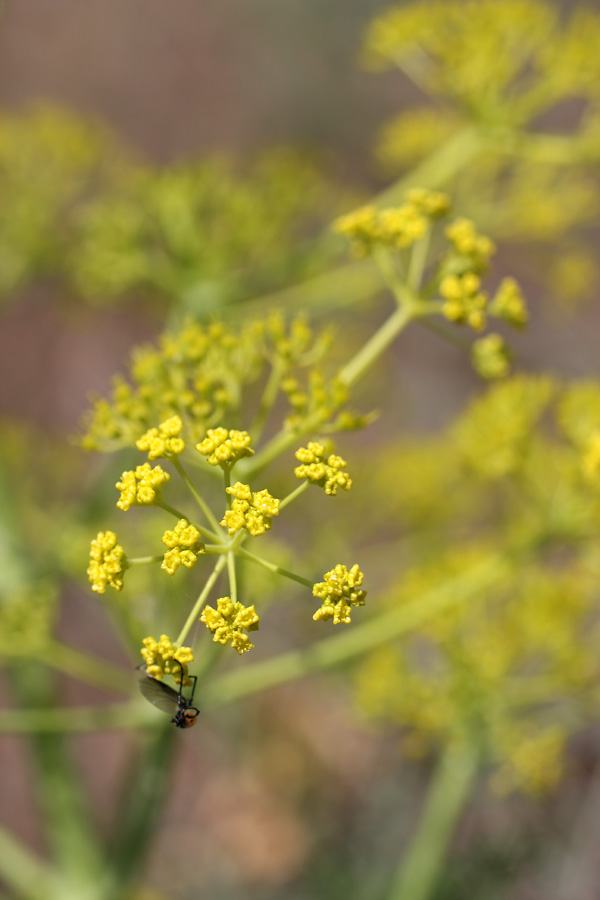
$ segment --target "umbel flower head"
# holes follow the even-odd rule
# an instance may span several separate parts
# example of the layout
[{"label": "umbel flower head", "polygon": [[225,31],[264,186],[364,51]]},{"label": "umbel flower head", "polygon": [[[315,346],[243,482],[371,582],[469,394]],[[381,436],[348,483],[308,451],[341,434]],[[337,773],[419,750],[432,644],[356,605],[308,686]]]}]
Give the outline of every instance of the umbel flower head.
[{"label": "umbel flower head", "polygon": [[160,424],[158,428],[151,428],[135,442],[138,450],[147,451],[149,460],[153,461],[163,457],[167,458],[176,456],[185,450],[185,443],[180,436],[183,429],[183,423],[179,415],[175,415]]},{"label": "umbel flower head", "polygon": [[116,505],[126,512],[132,505],[152,505],[157,501],[163,484],[170,480],[170,475],[159,466],[152,468],[149,463],[144,463],[132,471],[123,472],[121,479],[116,485],[117,489],[121,491],[121,496]]},{"label": "umbel flower head", "polygon": [[187,665],[194,660],[193,650],[188,647],[177,647],[167,635],[163,634],[158,641],[151,636],[144,638],[141,653],[145,663],[147,675],[161,681],[165,674],[170,674],[176,683],[181,683],[183,671],[183,684],[186,685],[191,683],[187,676]]},{"label": "umbel flower head", "polygon": [[364,606],[365,602],[366,592],[358,588],[362,583],[364,575],[356,563],[349,571],[344,565],[338,564],[329,572],[324,575],[325,581],[313,585],[313,595],[323,600],[321,606],[313,616],[314,621],[333,619],[334,624],[348,624],[352,621],[350,616],[352,607]]},{"label": "umbel flower head", "polygon": [[344,459],[333,454],[326,455],[326,448],[319,442],[309,442],[306,448],[301,447],[296,451],[295,456],[302,464],[294,469],[295,476],[299,479],[306,479],[313,484],[323,487],[327,495],[336,495],[338,488],[350,491],[352,480],[347,472],[343,471],[347,464]]},{"label": "umbel flower head", "polygon": [[196,562],[198,556],[206,552],[204,545],[200,540],[200,533],[196,527],[185,519],[180,519],[174,530],[166,530],[161,540],[169,548],[160,567],[172,576],[181,564],[188,568],[192,568]]},{"label": "umbel flower head", "polygon": [[242,633],[258,630],[260,620],[253,605],[245,607],[239,602],[234,602],[228,597],[224,597],[217,600],[217,608],[206,606],[201,614],[200,619],[213,634],[213,640],[223,645],[230,644],[241,655],[254,647],[247,634]]},{"label": "umbel flower head", "polygon": [[251,437],[246,431],[230,430],[220,427],[213,429],[209,429],[204,440],[196,445],[196,450],[202,455],[206,457],[208,462],[214,466],[219,465],[224,468],[230,468],[241,458],[254,455],[254,450],[250,449]]},{"label": "umbel flower head", "polygon": [[225,490],[235,498],[230,509],[226,511],[221,525],[227,529],[228,534],[233,535],[242,528],[246,528],[252,536],[258,536],[264,534],[271,526],[271,517],[279,515],[279,500],[272,497],[266,489],[258,492],[252,492],[249,486],[239,482]]},{"label": "umbel flower head", "polygon": [[108,585],[115,590],[121,591],[123,587],[123,575],[127,565],[127,558],[122,547],[117,542],[117,535],[111,531],[99,532],[96,538],[92,540],[90,551],[90,562],[87,573],[92,586],[92,590],[98,593],[104,593]]}]

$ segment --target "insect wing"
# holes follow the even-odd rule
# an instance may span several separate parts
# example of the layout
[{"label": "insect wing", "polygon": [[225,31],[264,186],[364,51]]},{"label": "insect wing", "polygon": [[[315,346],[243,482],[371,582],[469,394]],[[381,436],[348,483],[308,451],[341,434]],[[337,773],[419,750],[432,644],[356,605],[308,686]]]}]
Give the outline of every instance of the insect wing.
[{"label": "insect wing", "polygon": [[139,680],[139,688],[144,697],[152,704],[162,711],[172,716],[176,714],[179,708],[178,699],[178,693],[170,687],[144,673]]}]

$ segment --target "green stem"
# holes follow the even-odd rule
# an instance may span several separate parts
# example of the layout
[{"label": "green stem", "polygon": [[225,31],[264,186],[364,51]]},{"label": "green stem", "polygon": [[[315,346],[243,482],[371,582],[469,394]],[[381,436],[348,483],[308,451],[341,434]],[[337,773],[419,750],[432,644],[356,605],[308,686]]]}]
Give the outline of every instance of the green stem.
[{"label": "green stem", "polygon": [[478,127],[467,127],[457,133],[421,163],[377,196],[373,202],[380,208],[393,205],[401,200],[408,189],[412,187],[423,187],[431,189],[440,188],[450,182],[454,176],[469,167],[470,163],[486,148],[486,139]]},{"label": "green stem", "polygon": [[449,845],[460,815],[463,810],[478,771],[479,755],[473,744],[460,742],[449,744],[440,760],[430,787],[417,829],[413,835],[407,852],[402,860],[388,896],[388,900],[428,900],[433,894],[443,869]]},{"label": "green stem", "polygon": [[301,440],[302,434],[310,433],[310,422],[307,427],[301,433],[284,428],[273,437],[264,447],[261,451],[251,458],[240,461],[239,466],[240,475],[248,482],[253,476],[264,468],[273,460],[277,458],[288,449]]},{"label": "green stem", "polygon": [[297,582],[312,589],[314,583],[288,570],[286,570],[277,565],[254,554],[244,548],[240,548],[238,553],[246,559],[276,574],[281,575]]},{"label": "green stem", "polygon": [[230,599],[235,603],[237,600],[237,584],[235,560],[235,555],[231,550],[227,554],[227,563],[229,586]]},{"label": "green stem", "polygon": [[172,764],[177,730],[169,723],[156,734],[151,736],[141,760],[137,751],[133,763],[131,773],[124,786],[120,812],[116,818],[111,862],[103,887],[103,896],[108,900],[119,900],[130,895],[131,886],[139,873],[150,843],[155,833],[158,821],[166,799],[173,768]]},{"label": "green stem", "polygon": [[[67,745],[62,735],[33,733],[30,743],[35,763],[35,794],[43,814],[44,830],[57,868],[75,896],[79,896],[84,900],[99,897],[96,887],[99,877],[106,867],[98,838],[94,830],[89,810],[84,802],[84,791]],[[56,699],[53,679],[48,679],[42,666],[33,664],[13,670],[13,680],[17,694],[23,706],[36,704],[47,708],[55,705]]]},{"label": "green stem", "polygon": [[305,480],[293,491],[280,501],[279,510],[282,510],[298,496],[302,494],[307,488],[309,484],[308,480]]},{"label": "green stem", "polygon": [[0,710],[0,733],[18,733],[22,734],[59,732],[72,733],[101,730],[110,730],[137,729],[150,726],[157,720],[148,705],[117,704],[108,706],[56,708],[35,708],[23,710]]},{"label": "green stem", "polygon": [[259,442],[268,417],[275,402],[280,386],[282,375],[282,368],[280,363],[276,362],[272,367],[267,381],[265,385],[257,413],[249,431],[255,444]]},{"label": "green stem", "polygon": [[37,659],[46,665],[70,675],[84,682],[112,691],[123,693],[129,693],[130,685],[130,671],[98,659],[84,652],[58,641],[50,640],[40,651],[37,655]]},{"label": "green stem", "polygon": [[448,581],[437,588],[411,602],[388,610],[344,633],[322,640],[303,650],[292,651],[220,676],[207,687],[206,702],[215,705],[231,702],[310,674],[340,665],[419,627],[437,615],[477,596],[501,582],[513,570],[517,556],[499,555],[491,556],[464,574]]},{"label": "green stem", "polygon": [[358,380],[363,374],[393,342],[400,333],[408,324],[414,316],[414,311],[405,307],[399,307],[392,314],[348,363],[340,370],[339,377],[344,384],[349,386]]},{"label": "green stem", "polygon": [[181,645],[198,617],[202,607],[210,591],[227,562],[228,554],[223,554],[218,559],[204,587],[186,621],[175,643]]},{"label": "green stem", "polygon": [[[210,508],[206,503],[185,471],[178,458],[174,457],[172,460],[174,466],[182,479],[194,497],[194,498],[204,513],[214,532],[214,534],[219,534],[219,525]],[[209,536],[209,532],[199,529],[204,536]]]},{"label": "green stem", "polygon": [[64,897],[74,898],[69,893],[66,886],[61,880],[57,871],[50,866],[40,861],[19,841],[6,829],[0,825],[0,875],[8,888],[14,889],[14,895],[25,900],[57,900]]}]

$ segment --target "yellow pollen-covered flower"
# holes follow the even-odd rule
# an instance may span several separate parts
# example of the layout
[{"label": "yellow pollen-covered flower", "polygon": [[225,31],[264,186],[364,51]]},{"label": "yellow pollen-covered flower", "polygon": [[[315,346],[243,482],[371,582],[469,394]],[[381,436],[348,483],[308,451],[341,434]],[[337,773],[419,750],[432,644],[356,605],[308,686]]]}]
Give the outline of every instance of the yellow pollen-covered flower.
[{"label": "yellow pollen-covered flower", "polygon": [[196,450],[204,456],[211,465],[215,466],[219,465],[225,468],[230,468],[241,458],[254,455],[254,450],[250,449],[251,437],[246,431],[230,430],[221,427],[214,429],[208,429],[205,439],[196,445]]},{"label": "yellow pollen-covered flower", "polygon": [[185,448],[185,443],[180,436],[183,429],[183,423],[179,415],[174,415],[159,425],[159,427],[150,429],[136,441],[136,447],[140,450],[147,452],[149,460],[155,460],[162,457],[173,457],[181,453]]},{"label": "yellow pollen-covered flower", "polygon": [[279,515],[280,500],[273,498],[266,489],[258,492],[252,492],[249,486],[238,482],[234,486],[226,488],[227,492],[235,498],[232,503],[231,508],[227,510],[220,524],[227,529],[228,534],[233,535],[242,528],[246,528],[253,537],[263,534],[271,528],[271,517]]},{"label": "yellow pollen-covered flower", "polygon": [[344,469],[347,464],[341,457],[331,454],[326,457],[326,451],[324,446],[317,442],[309,442],[306,448],[299,448],[294,455],[303,464],[294,469],[295,476],[299,479],[307,479],[312,483],[324,488],[326,495],[336,495],[338,488],[349,490],[352,484],[352,480]]},{"label": "yellow pollen-covered flower", "polygon": [[445,231],[446,236],[456,251],[463,256],[470,257],[477,266],[484,268],[495,251],[495,245],[490,238],[478,234],[473,222],[467,219],[461,218],[448,225]]},{"label": "yellow pollen-covered flower", "polygon": [[442,311],[444,316],[449,320],[458,324],[466,323],[475,330],[480,331],[485,327],[486,321],[485,313],[488,299],[486,293],[480,290],[481,280],[478,275],[472,272],[468,272],[462,275],[450,275],[445,277],[440,284],[440,293],[445,299]]},{"label": "yellow pollen-covered flower", "polygon": [[588,483],[596,486],[600,485],[600,431],[597,431],[590,436],[587,442],[582,461],[582,473],[584,478]]},{"label": "yellow pollen-covered flower", "polygon": [[230,644],[241,655],[254,647],[247,634],[242,633],[258,630],[260,620],[253,605],[245,607],[239,602],[234,602],[228,597],[217,599],[217,608],[215,609],[207,605],[199,618],[209,629],[213,635],[213,640],[223,645]]},{"label": "yellow pollen-covered flower", "polygon": [[123,472],[121,479],[116,485],[117,489],[121,491],[121,496],[116,506],[125,511],[136,505],[151,505],[156,502],[163,484],[170,480],[170,476],[159,466],[152,468],[149,463],[145,463],[133,470]]},{"label": "yellow pollen-covered flower", "polygon": [[90,557],[90,564],[87,573],[92,586],[92,590],[98,593],[104,593],[107,585],[120,592],[123,587],[123,575],[127,565],[127,559],[123,549],[117,542],[117,535],[110,531],[98,533],[97,537],[91,542]]},{"label": "yellow pollen-covered flower", "polygon": [[522,293],[518,284],[513,278],[507,277],[501,283],[493,299],[490,304],[489,311],[493,314],[506,321],[514,327],[520,328],[526,325],[528,320],[528,311]]},{"label": "yellow pollen-covered flower", "polygon": [[144,638],[141,653],[146,665],[146,672],[152,677],[161,681],[165,674],[171,674],[176,684],[182,681],[182,668],[183,670],[183,684],[187,685],[192,682],[188,677],[187,665],[194,660],[193,650],[188,647],[179,647],[171,641],[168,635],[163,634],[158,641],[150,636]]},{"label": "yellow pollen-covered flower", "polygon": [[407,201],[399,206],[378,210],[371,206],[366,206],[339,218],[333,224],[333,230],[350,239],[353,252],[360,257],[366,255],[378,244],[394,250],[399,250],[410,246],[424,237],[429,227],[430,220],[445,214],[449,208],[449,201],[446,195],[421,189],[415,189],[407,193]]},{"label": "yellow pollen-covered flower", "polygon": [[324,575],[325,581],[313,585],[313,595],[322,600],[322,605],[313,616],[314,621],[333,619],[334,624],[344,623],[348,624],[352,621],[350,616],[352,607],[364,606],[365,602],[366,592],[359,589],[364,577],[357,563],[349,571],[344,565],[338,564],[329,572]]},{"label": "yellow pollen-covered flower", "polygon": [[471,360],[476,371],[483,377],[490,380],[504,377],[508,374],[510,366],[508,352],[504,340],[500,335],[493,333],[474,342],[471,349]]},{"label": "yellow pollen-covered flower", "polygon": [[161,540],[169,548],[160,567],[172,576],[181,564],[190,569],[196,563],[198,555],[206,553],[204,545],[200,540],[200,533],[194,525],[188,523],[186,519],[180,519],[174,530],[167,530]]}]

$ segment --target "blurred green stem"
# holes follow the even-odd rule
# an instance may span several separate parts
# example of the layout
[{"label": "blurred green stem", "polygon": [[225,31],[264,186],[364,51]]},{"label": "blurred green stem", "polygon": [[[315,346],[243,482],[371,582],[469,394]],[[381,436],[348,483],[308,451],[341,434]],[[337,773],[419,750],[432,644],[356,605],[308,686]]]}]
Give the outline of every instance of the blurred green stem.
[{"label": "blurred green stem", "polygon": [[103,883],[103,900],[118,900],[131,896],[130,890],[144,862],[150,842],[156,832],[158,820],[164,806],[173,769],[173,759],[178,732],[168,720],[164,727],[156,734],[149,736],[141,759],[138,751],[132,761],[131,777],[124,780],[120,809],[113,830],[113,853]]},{"label": "blurred green stem", "polygon": [[449,845],[477,774],[479,763],[479,755],[472,742],[451,742],[444,751],[433,777],[417,829],[413,835],[408,850],[401,863],[388,896],[388,900],[429,900],[437,885],[445,862]]},{"label": "blurred green stem", "polygon": [[4,827],[0,825],[0,874],[7,887],[14,891],[14,895],[25,900],[47,900],[68,895],[56,871],[36,857]]}]

